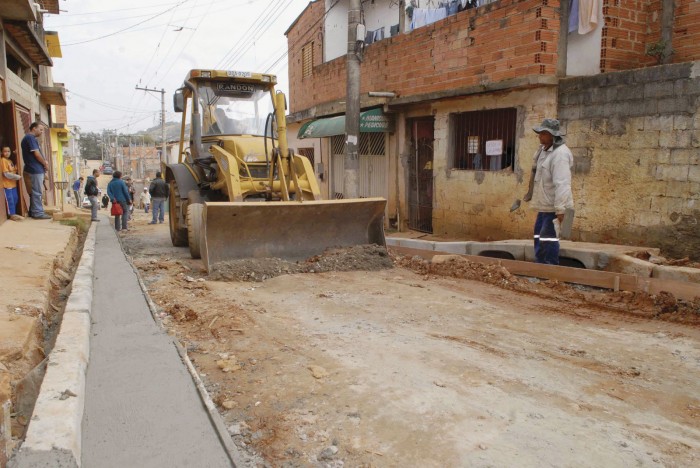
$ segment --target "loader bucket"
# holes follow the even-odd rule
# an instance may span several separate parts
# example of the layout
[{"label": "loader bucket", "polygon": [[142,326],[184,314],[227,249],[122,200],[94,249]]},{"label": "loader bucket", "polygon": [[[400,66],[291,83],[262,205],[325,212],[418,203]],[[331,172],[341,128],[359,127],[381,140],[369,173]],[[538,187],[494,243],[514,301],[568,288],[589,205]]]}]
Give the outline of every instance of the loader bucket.
[{"label": "loader bucket", "polygon": [[367,198],[365,199],[274,202],[205,202],[203,216],[204,228],[201,250],[202,257],[208,272],[215,263],[247,258],[270,258],[275,257],[293,261],[305,259],[320,254],[329,247],[346,247],[365,244],[377,244],[385,246],[383,223],[386,201],[382,198]]}]

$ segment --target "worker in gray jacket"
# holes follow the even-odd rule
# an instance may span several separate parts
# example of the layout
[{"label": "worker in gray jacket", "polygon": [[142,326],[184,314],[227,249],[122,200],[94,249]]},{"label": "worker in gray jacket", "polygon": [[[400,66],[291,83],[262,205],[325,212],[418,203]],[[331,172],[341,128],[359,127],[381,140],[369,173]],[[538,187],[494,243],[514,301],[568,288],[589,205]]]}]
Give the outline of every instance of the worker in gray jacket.
[{"label": "worker in gray jacket", "polygon": [[536,156],[535,161],[536,167],[534,189],[530,205],[532,209],[538,212],[534,230],[534,246],[536,261],[540,263],[559,265],[559,228],[564,219],[566,209],[573,209],[573,197],[571,187],[573,156],[570,150],[564,143],[559,121],[555,119],[544,119],[541,125],[533,129],[539,136],[541,149]]}]

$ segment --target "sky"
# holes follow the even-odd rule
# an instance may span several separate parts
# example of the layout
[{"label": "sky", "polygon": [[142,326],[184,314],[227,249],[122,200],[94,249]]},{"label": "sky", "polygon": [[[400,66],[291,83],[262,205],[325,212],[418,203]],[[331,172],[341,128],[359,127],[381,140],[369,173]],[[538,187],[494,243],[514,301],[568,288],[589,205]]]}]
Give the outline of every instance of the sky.
[{"label": "sky", "polygon": [[68,124],[79,126],[82,132],[100,132],[104,129],[116,130],[122,134],[130,134],[160,124],[161,94],[136,90],[136,86],[165,90],[166,121],[179,121],[181,116],[172,111],[172,95],[181,85],[188,71],[195,68],[209,68],[274,73],[278,78],[278,88],[288,94],[287,43],[284,33],[308,4],[310,0],[123,0],[106,2],[102,0],[60,0],[60,15],[45,15],[44,29],[58,32],[63,58],[53,58],[53,78],[55,82],[64,83],[67,91]]}]

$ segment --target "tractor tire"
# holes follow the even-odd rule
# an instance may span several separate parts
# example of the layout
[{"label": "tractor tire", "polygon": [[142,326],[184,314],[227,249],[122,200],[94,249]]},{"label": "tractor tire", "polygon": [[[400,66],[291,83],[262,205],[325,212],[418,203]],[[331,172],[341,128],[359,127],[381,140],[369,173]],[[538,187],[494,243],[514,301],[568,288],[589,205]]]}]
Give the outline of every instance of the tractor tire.
[{"label": "tractor tire", "polygon": [[187,227],[182,225],[179,220],[179,214],[181,211],[183,204],[187,201],[181,199],[177,188],[177,182],[173,180],[169,184],[170,191],[168,200],[169,210],[169,223],[171,239],[173,246],[180,247],[184,247],[188,245],[188,236]]},{"label": "tractor tire", "polygon": [[194,203],[187,206],[187,228],[189,249],[192,258],[197,259],[201,258],[201,244],[203,241],[203,203]]}]

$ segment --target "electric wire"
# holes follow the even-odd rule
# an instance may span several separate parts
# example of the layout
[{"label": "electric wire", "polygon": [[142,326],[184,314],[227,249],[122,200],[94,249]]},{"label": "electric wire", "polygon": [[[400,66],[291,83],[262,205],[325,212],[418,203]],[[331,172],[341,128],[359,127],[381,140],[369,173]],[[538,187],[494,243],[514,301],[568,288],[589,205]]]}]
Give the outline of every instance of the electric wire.
[{"label": "electric wire", "polygon": [[[273,19],[272,15],[268,16],[266,21],[259,23],[257,27],[252,31],[251,36],[253,38],[260,36],[260,37],[270,29],[284,12],[290,5],[288,2],[286,6],[277,10],[277,14]],[[249,50],[257,44],[254,38],[248,41],[247,47],[244,42],[239,51],[228,62],[224,67],[234,66],[245,54]]]},{"label": "electric wire", "polygon": [[141,24],[145,23],[149,21],[165,14],[175,8],[176,8],[184,3],[191,1],[189,0],[182,0],[173,7],[161,12],[154,15],[145,20],[139,22],[126,28],[101,36],[87,40],[72,43],[62,44],[62,47],[77,45],[95,41],[110,37],[123,32],[131,29]]},{"label": "electric wire", "polygon": [[215,66],[214,68],[218,69],[223,67],[225,63],[229,60],[229,56],[235,55],[236,51],[240,49],[248,42],[250,37],[253,37],[251,33],[257,26],[259,21],[261,24],[265,19],[269,17],[273,9],[280,4],[284,0],[272,0],[263,10],[253,22],[249,28],[241,36],[249,39],[239,42],[231,48]]}]

